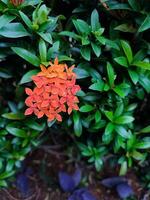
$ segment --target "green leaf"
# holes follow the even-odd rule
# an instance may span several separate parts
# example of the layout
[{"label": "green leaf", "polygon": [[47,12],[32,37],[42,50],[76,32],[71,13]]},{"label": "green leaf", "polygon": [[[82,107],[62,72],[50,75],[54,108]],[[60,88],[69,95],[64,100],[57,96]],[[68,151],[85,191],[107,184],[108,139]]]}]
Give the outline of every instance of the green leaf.
[{"label": "green leaf", "polygon": [[5,113],[1,116],[7,119],[14,120],[21,120],[25,119],[25,115],[22,113],[15,113],[9,112],[11,113]]},{"label": "green leaf", "polygon": [[103,133],[102,139],[104,143],[109,144],[110,142],[113,138],[114,124],[110,122],[109,122],[106,127],[105,130],[104,135]]},{"label": "green leaf", "polygon": [[48,16],[48,12],[49,12],[45,4],[41,5],[37,12],[38,18],[38,23],[41,24],[42,24],[47,21]]},{"label": "green leaf", "polygon": [[101,113],[98,109],[95,114],[95,121],[96,123],[100,122],[101,118]]},{"label": "green leaf", "polygon": [[43,131],[45,127],[45,123],[40,124],[33,120],[27,120],[25,123],[27,127],[28,127],[34,130],[39,131]]},{"label": "green leaf", "polygon": [[103,165],[103,163],[102,159],[99,158],[95,160],[95,167],[97,171],[100,171]]},{"label": "green leaf", "polygon": [[136,144],[135,143],[135,148],[140,149],[149,149],[150,147],[150,140],[148,141],[146,141],[140,142]]},{"label": "green leaf", "polygon": [[82,41],[82,45],[86,46],[86,45],[90,44],[90,40],[89,40],[88,36],[82,36],[81,41],[82,39],[81,43]]},{"label": "green leaf", "polygon": [[117,85],[114,89],[113,87],[113,91],[118,95],[123,98],[124,97],[126,96],[125,92],[122,90],[123,89],[118,86]]},{"label": "green leaf", "polygon": [[117,124],[126,124],[130,123],[134,121],[134,118],[132,116],[128,116],[124,115],[125,116],[120,116],[116,118],[115,118],[114,122]]},{"label": "green leaf", "polygon": [[99,15],[96,9],[94,9],[91,15],[91,23],[92,31],[97,31],[101,26],[99,20]]},{"label": "green leaf", "polygon": [[113,112],[111,111],[104,111],[105,116],[111,121],[113,121],[114,115],[113,117]]},{"label": "green leaf", "polygon": [[35,66],[39,66],[40,64],[40,60],[36,55],[25,49],[18,47],[12,47],[11,49],[18,55],[23,58],[23,59],[27,61],[33,65]]},{"label": "green leaf", "polygon": [[54,43],[53,42],[52,38],[51,33],[46,33],[38,32],[38,36],[39,34],[41,38],[50,44]]},{"label": "green leaf", "polygon": [[90,76],[89,72],[85,69],[79,68],[74,68],[74,70],[73,70],[76,74],[77,75],[77,79],[80,79],[85,78]]},{"label": "green leaf", "polygon": [[115,61],[120,65],[126,67],[128,67],[128,63],[126,57],[121,56],[121,57],[114,58]]},{"label": "green leaf", "polygon": [[126,110],[127,112],[131,112],[131,111],[135,110],[136,106],[137,108],[137,103],[132,103],[134,104],[129,104],[131,105],[127,106]]},{"label": "green leaf", "polygon": [[135,70],[128,70],[129,75],[134,84],[137,84],[138,80],[139,82],[139,77],[138,72],[137,74]]},{"label": "green leaf", "polygon": [[110,10],[131,10],[131,9],[128,4],[124,3],[117,3],[119,2],[115,3],[117,2],[113,3],[110,5]]},{"label": "green leaf", "polygon": [[142,76],[141,75],[139,82],[142,86],[147,92],[148,93],[150,93],[150,80],[149,76],[146,76],[146,74]]},{"label": "green leaf", "polygon": [[121,103],[118,103],[117,107],[114,113],[114,117],[118,117],[122,114],[124,109],[124,105],[122,101]]},{"label": "green leaf", "polygon": [[19,11],[19,13],[22,19],[27,26],[31,29],[32,29],[32,23],[30,19],[29,19],[27,15],[26,15],[21,11]]},{"label": "green leaf", "polygon": [[52,44],[54,45],[50,48],[49,49],[47,55],[47,59],[51,59],[53,57],[57,57],[54,55],[57,55],[59,50],[60,45],[60,41],[56,41],[56,42]]},{"label": "green leaf", "polygon": [[6,136],[8,133],[6,130],[0,129],[0,136]]},{"label": "green leaf", "polygon": [[105,39],[106,45],[110,48],[117,49],[115,50],[120,50],[120,48],[116,41],[111,40],[107,39]]},{"label": "green leaf", "polygon": [[71,37],[69,38],[74,38],[76,40],[82,39],[80,38],[82,37],[78,35],[73,32],[65,31],[63,31],[59,33],[59,35],[66,36]]},{"label": "green leaf", "polygon": [[14,166],[15,161],[13,160],[8,160],[7,162],[6,171],[12,171],[12,170]]},{"label": "green leaf", "polygon": [[90,29],[88,24],[84,21],[79,19],[75,20],[73,20],[73,23],[76,29],[79,34],[84,35],[86,34],[87,36],[90,32]]},{"label": "green leaf", "polygon": [[8,125],[7,127],[6,125],[6,130],[11,134],[18,137],[25,138],[27,137],[27,132],[25,130],[17,128],[12,127]]},{"label": "green leaf", "polygon": [[99,57],[101,53],[101,47],[96,44],[92,42],[91,45],[94,52],[97,57]]},{"label": "green leaf", "polygon": [[74,62],[74,59],[68,56],[64,55],[59,55],[58,58],[59,62],[66,61],[70,61]]},{"label": "green leaf", "polygon": [[97,91],[103,91],[104,85],[104,83],[101,79],[99,80],[95,83],[90,86],[89,89]]},{"label": "green leaf", "polygon": [[132,62],[133,58],[132,50],[131,47],[128,42],[127,42],[123,40],[121,40],[121,45],[123,49],[129,63],[130,64]]},{"label": "green leaf", "polygon": [[130,137],[130,135],[127,131],[123,126],[115,126],[115,129],[117,133],[121,136],[126,139]]},{"label": "green leaf", "polygon": [[7,172],[9,171],[5,172],[4,172],[0,174],[0,180],[5,179],[14,175],[14,173],[16,172],[12,171]]},{"label": "green leaf", "polygon": [[131,6],[133,10],[138,11],[140,11],[141,7],[140,9],[140,2],[136,0],[128,0],[129,5]]},{"label": "green leaf", "polygon": [[150,125],[140,130],[140,133],[150,133]]},{"label": "green leaf", "polygon": [[108,61],[107,63],[107,71],[109,83],[109,84],[112,88],[114,85],[115,77],[114,70],[112,66]]},{"label": "green leaf", "polygon": [[15,19],[17,17],[6,14],[3,14],[5,15],[0,16],[0,29],[3,27],[8,25],[8,23],[9,23]]},{"label": "green leaf", "polygon": [[139,61],[143,60],[146,56],[147,52],[146,53],[146,49],[142,49],[138,51],[134,56],[133,62],[138,61]]},{"label": "green leaf", "polygon": [[96,38],[99,42],[100,44],[105,45],[106,43],[106,38],[102,36],[96,36]]},{"label": "green leaf", "polygon": [[7,26],[1,28],[0,31],[0,36],[3,36],[9,38],[18,38],[28,36],[30,36],[30,34],[29,34],[21,23],[11,23],[7,24]]},{"label": "green leaf", "polygon": [[136,160],[140,161],[144,161],[146,157],[146,154],[141,153],[137,151],[133,151],[132,153],[132,157]]},{"label": "green leaf", "polygon": [[114,30],[123,31],[121,32],[135,33],[136,32],[136,28],[134,28],[132,24],[125,23],[123,24],[122,24],[114,28]]},{"label": "green leaf", "polygon": [[127,162],[125,160],[121,165],[120,171],[119,174],[120,176],[124,176],[127,172]]},{"label": "green leaf", "polygon": [[34,75],[35,75],[40,71],[38,70],[34,69],[36,70],[31,70],[24,74],[20,81],[20,85],[21,84],[27,83],[32,81],[31,77]]},{"label": "green leaf", "polygon": [[88,104],[85,105],[80,107],[80,112],[89,112],[95,109],[96,108]]},{"label": "green leaf", "polygon": [[150,70],[150,63],[148,62],[140,61],[136,61],[131,64],[134,66],[136,66],[146,70]]},{"label": "green leaf", "polygon": [[39,51],[41,62],[46,62],[47,60],[47,49],[46,44],[44,40],[40,39],[39,44]]},{"label": "green leaf", "polygon": [[78,112],[74,112],[73,115],[74,129],[75,135],[79,137],[81,136],[82,132],[82,126],[80,116]]},{"label": "green leaf", "polygon": [[7,79],[12,77],[11,73],[10,75],[9,72],[3,71],[2,72],[0,68],[0,78],[4,78]]},{"label": "green leaf", "polygon": [[150,15],[148,15],[145,19],[141,25],[138,30],[138,32],[142,32],[149,29],[150,27]]},{"label": "green leaf", "polygon": [[81,54],[84,59],[88,61],[92,60],[91,59],[91,48],[86,46],[83,46],[81,49]]},{"label": "green leaf", "polygon": [[128,94],[130,90],[130,85],[126,83],[120,83],[122,84],[118,85],[114,88],[111,88],[115,91],[113,92],[116,92],[119,96],[124,97],[127,95],[128,95]]},{"label": "green leaf", "polygon": [[7,187],[8,186],[6,181],[4,180],[0,180],[0,187]]}]

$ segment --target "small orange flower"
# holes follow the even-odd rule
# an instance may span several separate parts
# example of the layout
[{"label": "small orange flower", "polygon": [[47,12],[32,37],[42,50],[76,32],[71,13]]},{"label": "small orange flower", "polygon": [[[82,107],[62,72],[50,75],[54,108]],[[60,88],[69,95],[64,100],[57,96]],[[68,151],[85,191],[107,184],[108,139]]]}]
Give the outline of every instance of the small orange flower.
[{"label": "small orange flower", "polygon": [[53,65],[50,61],[50,65],[47,69],[45,66],[41,65],[41,72],[34,76],[32,76],[32,80],[33,80],[36,86],[33,90],[26,88],[25,91],[28,96],[25,101],[25,104],[30,108],[26,108],[25,115],[30,115],[34,113],[38,118],[40,118],[44,116],[44,115],[47,116],[49,121],[51,121],[55,119],[62,122],[62,118],[60,114],[62,112],[68,112],[69,115],[73,110],[77,110],[79,109],[77,103],[79,103],[79,101],[77,97],[76,98],[76,93],[80,90],[80,86],[76,84],[76,75],[73,71],[74,66],[70,67],[70,68],[65,64],[60,64],[58,63],[58,59],[56,58]]}]

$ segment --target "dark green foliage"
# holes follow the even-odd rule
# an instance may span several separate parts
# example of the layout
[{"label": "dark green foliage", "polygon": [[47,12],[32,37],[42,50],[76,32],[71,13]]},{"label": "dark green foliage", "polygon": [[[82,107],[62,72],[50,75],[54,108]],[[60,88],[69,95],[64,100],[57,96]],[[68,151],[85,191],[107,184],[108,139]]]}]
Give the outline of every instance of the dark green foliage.
[{"label": "dark green foliage", "polygon": [[[37,121],[32,117],[25,117],[23,113],[25,108],[24,103],[25,98],[24,89],[29,83],[31,86],[31,76],[38,73],[40,64],[48,65],[50,60],[58,56],[59,61],[76,65],[74,71],[77,75],[77,80],[82,90],[77,94],[80,101],[79,110],[66,117],[61,125],[63,127],[76,136],[76,141],[82,156],[88,158],[88,162],[94,164],[97,170],[101,169],[106,160],[117,161],[120,166],[120,175],[126,174],[128,168],[144,162],[149,157],[150,141],[150,131],[148,115],[149,111],[148,103],[148,96],[150,92],[150,61],[149,57],[150,51],[149,35],[150,21],[150,7],[146,0],[134,1],[136,0],[117,1],[113,0],[102,3],[98,1],[62,1],[42,2],[34,0],[32,1],[27,0],[21,5],[14,7],[8,1],[4,0],[0,3],[0,57],[2,65],[0,68],[0,134],[1,156],[0,163],[1,167],[0,176],[0,186],[6,186],[5,179],[11,176],[20,165],[21,162],[30,151],[40,143],[39,135],[48,126],[42,121]],[[12,55],[14,59],[12,65],[4,66],[5,61],[12,59]],[[55,121],[48,123],[49,127],[53,125]],[[141,113],[144,113],[145,118],[143,118]]]}]

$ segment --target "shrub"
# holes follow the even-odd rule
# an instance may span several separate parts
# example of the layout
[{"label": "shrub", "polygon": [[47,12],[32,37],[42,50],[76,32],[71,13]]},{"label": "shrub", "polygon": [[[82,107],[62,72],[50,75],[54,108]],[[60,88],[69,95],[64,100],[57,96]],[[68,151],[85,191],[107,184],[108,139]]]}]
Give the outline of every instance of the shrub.
[{"label": "shrub", "polygon": [[51,122],[46,125],[46,118],[39,119],[35,116],[27,117],[24,114],[26,107],[24,103],[26,98],[25,91],[26,87],[33,88],[32,76],[37,75],[40,71],[39,66],[41,64],[46,67],[57,57],[60,63],[66,63],[70,66],[75,65],[74,72],[77,77],[77,83],[82,90],[77,89],[75,93],[79,100],[79,110],[73,106],[74,111],[70,115],[64,114],[61,126],[65,128],[69,134],[73,133],[76,137],[76,143],[83,157],[87,157],[89,163],[93,163],[98,171],[106,161],[115,162],[120,165],[120,175],[126,174],[128,168],[141,163],[148,159],[150,144],[150,129],[148,115],[148,97],[150,90],[150,69],[149,54],[148,31],[150,27],[149,6],[147,1],[137,1],[133,0],[119,1],[107,1],[104,3],[101,1],[80,1],[73,2],[69,1],[41,2],[37,0],[14,1],[2,0],[0,3],[0,57],[1,61],[0,74],[0,95],[1,107],[0,130],[1,160],[0,185],[5,187],[6,183],[5,179],[14,174],[17,168],[21,166],[21,162],[32,149],[38,146],[41,141],[40,136],[42,132],[46,132],[47,128],[54,124],[59,125],[60,117],[53,118],[49,118]]}]

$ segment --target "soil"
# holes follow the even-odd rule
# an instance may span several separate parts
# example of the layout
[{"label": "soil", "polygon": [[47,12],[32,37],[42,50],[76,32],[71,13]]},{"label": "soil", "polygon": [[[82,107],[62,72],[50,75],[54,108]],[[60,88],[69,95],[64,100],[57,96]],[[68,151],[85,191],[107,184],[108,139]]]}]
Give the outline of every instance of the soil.
[{"label": "soil", "polygon": [[[62,191],[59,184],[58,175],[59,171],[66,171],[71,173],[74,172],[77,167],[81,169],[82,173],[82,178],[81,183],[78,187],[88,187],[91,193],[95,196],[97,200],[120,200],[117,193],[113,190],[105,187],[101,184],[101,180],[109,177],[118,176],[118,168],[113,168],[106,164],[104,168],[98,173],[93,167],[88,165],[87,162],[79,158],[75,148],[72,143],[73,137],[69,138],[68,135],[62,134],[58,134],[55,131],[48,135],[50,136],[46,145],[46,142],[37,149],[32,152],[23,163],[23,170],[29,171],[31,172],[27,175],[28,179],[29,191],[27,197],[24,197],[16,185],[14,180],[9,189],[0,189],[0,200],[68,200],[70,194]],[[144,190],[141,185],[138,175],[133,171],[129,171],[126,176],[128,183],[132,186],[136,198],[130,200],[150,200],[150,192]],[[71,148],[66,151],[68,143]]]},{"label": "soil", "polygon": [[[33,171],[28,175],[30,188],[30,192],[26,198],[23,198],[21,193],[16,187],[13,183],[11,189],[4,189],[0,190],[0,200],[67,200],[70,194],[63,192],[60,187],[58,181],[58,172],[63,169],[69,171],[67,172],[73,171],[76,166],[81,167],[83,179],[81,185],[87,185],[89,189],[95,196],[99,200],[119,200],[119,198],[115,191],[108,189],[101,185],[100,180],[104,178],[117,175],[112,170],[105,167],[101,173],[97,173],[94,169],[83,162],[75,163],[68,160],[66,156],[62,152],[54,148],[50,149],[45,146],[44,145],[43,149],[37,150],[29,156],[27,160],[25,161],[25,165]],[[140,184],[137,175],[131,171],[127,175],[128,181],[134,190],[137,200],[150,200],[150,195],[145,193]]]}]

